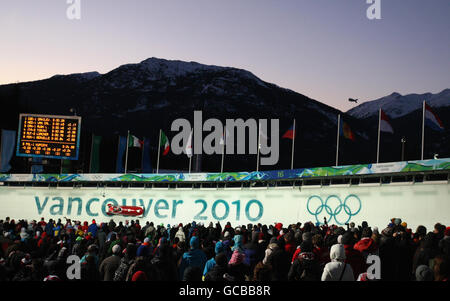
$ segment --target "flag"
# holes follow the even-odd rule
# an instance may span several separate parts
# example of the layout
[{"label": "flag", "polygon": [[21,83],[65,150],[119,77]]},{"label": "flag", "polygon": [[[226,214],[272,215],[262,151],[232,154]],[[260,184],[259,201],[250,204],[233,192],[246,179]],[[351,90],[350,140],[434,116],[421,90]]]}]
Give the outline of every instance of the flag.
[{"label": "flag", "polygon": [[143,141],[138,139],[136,136],[130,135],[129,134],[128,141],[128,147],[137,147],[142,148],[142,147],[144,143]]},{"label": "flag", "polygon": [[152,168],[150,154],[150,139],[148,139],[144,138],[144,143],[142,159],[142,172],[145,173],[150,173],[152,172]]},{"label": "flag", "polygon": [[0,170],[1,173],[8,172],[12,167],[10,164],[10,160],[12,159],[14,152],[15,145],[16,139],[16,131],[2,129],[1,147]]},{"label": "flag", "polygon": [[192,143],[192,131],[191,131],[185,150],[186,155],[190,158],[193,156]]},{"label": "flag", "polygon": [[160,147],[163,147],[163,156],[165,156],[169,153],[170,147],[169,140],[163,131],[161,131],[161,138]]},{"label": "flag", "polygon": [[90,173],[98,173],[100,169],[100,146],[102,138],[101,136],[92,135],[92,145],[91,154]]},{"label": "flag", "polygon": [[340,135],[344,136],[344,138],[349,139],[353,141],[355,140],[355,136],[350,127],[346,122],[342,122],[341,125],[340,131]]},{"label": "flag", "polygon": [[443,131],[444,129],[444,127],[442,122],[439,118],[433,111],[431,107],[426,104],[426,101],[425,104],[425,123],[434,130],[439,131]]},{"label": "flag", "polygon": [[293,140],[295,135],[295,132],[293,124],[282,137],[283,138],[289,139]]},{"label": "flag", "polygon": [[394,132],[392,127],[390,123],[390,121],[387,115],[380,109],[381,114],[380,119],[380,131],[385,132],[393,133]]},{"label": "flag", "polygon": [[123,173],[125,169],[124,168],[123,158],[126,151],[127,145],[127,137],[123,136],[119,136],[118,152],[116,164],[116,173]]}]

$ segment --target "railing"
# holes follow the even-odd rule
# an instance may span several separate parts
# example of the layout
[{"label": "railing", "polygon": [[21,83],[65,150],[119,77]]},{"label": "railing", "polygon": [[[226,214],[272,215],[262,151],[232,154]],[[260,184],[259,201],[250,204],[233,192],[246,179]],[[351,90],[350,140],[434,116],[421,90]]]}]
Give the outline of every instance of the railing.
[{"label": "railing", "polygon": [[177,188],[211,188],[280,187],[318,185],[322,186],[331,185],[343,185],[390,184],[398,182],[407,183],[412,183],[432,181],[449,181],[450,171],[450,158],[439,159],[372,164],[349,165],[345,166],[308,168],[288,170],[282,170],[251,172],[201,173],[151,174],[0,174],[0,185],[18,186],[17,185],[72,187],[102,187],[106,185],[110,187]]}]

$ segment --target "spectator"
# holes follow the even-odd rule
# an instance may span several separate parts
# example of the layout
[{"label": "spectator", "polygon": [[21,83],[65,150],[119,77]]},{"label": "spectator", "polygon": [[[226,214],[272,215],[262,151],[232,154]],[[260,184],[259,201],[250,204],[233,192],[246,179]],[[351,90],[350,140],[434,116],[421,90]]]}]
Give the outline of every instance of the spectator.
[{"label": "spectator", "polygon": [[206,256],[203,251],[199,249],[199,239],[196,235],[190,239],[190,250],[184,253],[179,267],[179,271],[180,279],[184,279],[184,270],[189,267],[196,267],[200,268],[200,279],[202,274],[201,271],[203,271],[205,265],[207,260]]},{"label": "spectator", "polygon": [[[216,264],[215,257],[212,257],[211,259],[206,262],[205,267],[203,272],[203,276],[205,276],[215,265]],[[215,245],[215,256],[217,256],[219,254],[224,252],[224,247],[222,242],[218,241]]]},{"label": "spectator", "polygon": [[101,279],[105,281],[112,281],[114,277],[115,272],[119,266],[121,261],[121,259],[119,255],[121,251],[121,248],[119,244],[117,244],[112,247],[112,255],[104,259],[100,266],[99,272],[100,272]]},{"label": "spectator", "polygon": [[228,272],[228,263],[226,255],[224,252],[220,252],[214,257],[215,264],[206,274],[204,280],[205,281],[225,281],[224,275]]},{"label": "spectator", "polygon": [[151,263],[155,270],[155,272],[158,276],[158,280],[165,281],[174,281],[178,280],[177,267],[174,258],[174,253],[172,247],[167,244],[164,244],[160,246],[158,255],[154,257],[151,261]]},{"label": "spectator", "polygon": [[182,224],[180,224],[178,228],[178,232],[177,230],[175,237],[179,239],[179,241],[183,241],[184,242],[186,240],[184,231],[183,230]]},{"label": "spectator", "polygon": [[442,281],[446,282],[449,280],[450,270],[449,259],[442,255],[439,255],[434,258],[434,280],[437,281]]},{"label": "spectator", "polygon": [[96,223],[95,219],[93,219],[92,222],[91,226],[90,224],[87,230],[93,237],[97,237],[98,227]]},{"label": "spectator", "polygon": [[252,280],[255,281],[271,281],[272,279],[272,273],[273,275],[272,267],[268,264],[264,264],[263,262],[259,262],[255,267]]},{"label": "spectator", "polygon": [[288,281],[320,281],[321,273],[321,269],[316,257],[315,253],[313,253],[313,247],[311,241],[304,241],[299,248],[303,251],[297,256],[290,268],[288,276]]},{"label": "spectator", "polygon": [[139,247],[137,250],[136,256],[139,257],[150,257],[150,256],[153,252],[152,248],[150,244],[150,240],[147,236],[144,240],[144,241]]},{"label": "spectator", "polygon": [[438,245],[439,247],[439,251],[448,258],[450,258],[450,227],[447,227],[445,231],[444,232],[444,237],[440,240]]},{"label": "spectator", "polygon": [[[206,281],[253,280],[266,281],[336,279],[343,270],[343,280],[348,280],[348,271],[353,271],[353,278],[363,281],[368,280],[364,255],[379,254],[381,261],[381,280],[421,280],[430,279],[430,270],[419,266],[424,265],[432,269],[434,278],[440,281],[448,279],[450,229],[436,223],[434,231],[426,234],[426,228],[420,225],[414,234],[400,218],[394,220],[379,234],[375,226],[372,232],[366,222],[362,226],[350,225],[347,229],[329,224],[296,223],[284,228],[281,223],[268,226],[260,224],[241,225],[233,228],[229,222],[223,229],[220,223],[206,225],[194,223],[175,227],[160,225],[155,229],[150,221],[142,229],[136,220],[116,226],[114,221],[94,227],[84,227],[85,223],[66,219],[65,223],[41,220],[37,223],[24,220],[0,220],[0,280],[9,281],[50,280],[68,280],[66,274],[68,266],[66,260],[69,255],[81,256],[81,280],[117,280],[121,281],[198,279],[198,268]],[[334,254],[328,251],[337,242],[341,243],[345,256],[341,256],[334,246]],[[184,235],[189,241],[189,247],[181,240]],[[154,244],[159,241],[157,248],[152,252]],[[126,246],[124,252],[116,252]],[[136,257],[138,249],[140,257]],[[296,252],[291,256],[293,248]]]},{"label": "spectator", "polygon": [[336,244],[331,247],[330,256],[331,262],[326,264],[321,278],[322,281],[354,281],[355,279],[352,269],[350,265],[345,263],[346,258],[344,246],[340,244]]},{"label": "spectator", "polygon": [[143,258],[138,258],[131,268],[130,269],[130,270],[127,277],[131,281],[147,281],[148,279],[146,271],[145,262]]},{"label": "spectator", "polygon": [[[268,257],[266,262],[272,266],[272,279],[275,281],[287,281],[288,277],[288,273],[290,269],[290,260],[289,255],[284,249],[284,247],[277,245],[277,247],[273,248],[272,252]],[[283,240],[278,242],[281,243],[285,241]]]},{"label": "spectator", "polygon": [[423,265],[431,266],[430,262],[436,256],[438,251],[435,246],[435,239],[436,234],[432,232],[429,232],[422,240],[419,247],[414,255],[413,259],[413,263],[412,270],[415,272],[418,266]]},{"label": "spectator", "polygon": [[378,248],[375,242],[371,237],[372,237],[372,231],[370,227],[366,226],[367,227],[363,227],[362,231],[361,240],[360,240],[354,245],[354,249],[360,252],[364,257],[365,260],[369,254],[373,254],[377,253]]},{"label": "spectator", "polygon": [[353,248],[353,237],[351,233],[350,232],[346,232],[342,237],[341,241],[344,247],[346,257],[346,261],[345,262],[351,266],[354,274],[355,280],[362,273],[366,272],[367,268],[365,260],[362,254],[358,251]]},{"label": "spectator", "polygon": [[[248,266],[245,265],[244,261],[245,257],[245,253],[242,252],[241,253],[237,247],[233,252],[230,260],[228,263],[228,271],[227,275],[228,275],[227,279],[229,279],[233,281],[245,281],[245,277],[248,273]],[[236,235],[239,236],[241,235]]]},{"label": "spectator", "polygon": [[96,281],[100,280],[100,275],[98,267],[98,263],[95,261],[97,260],[94,256],[90,255],[88,255],[85,259],[83,263],[81,263],[81,280],[84,281]]},{"label": "spectator", "polygon": [[131,265],[135,264],[136,252],[137,249],[135,245],[131,243],[128,243],[125,250],[123,251],[124,255],[121,259],[119,267],[116,270],[114,276],[113,281],[121,281],[130,280],[126,278]]}]

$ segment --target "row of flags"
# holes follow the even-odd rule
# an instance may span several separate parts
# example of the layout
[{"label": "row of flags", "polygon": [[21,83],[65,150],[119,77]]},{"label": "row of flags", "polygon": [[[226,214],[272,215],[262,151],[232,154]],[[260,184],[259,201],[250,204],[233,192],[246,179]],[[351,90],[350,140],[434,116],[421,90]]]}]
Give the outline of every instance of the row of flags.
[{"label": "row of flags", "polygon": [[[128,132],[127,136],[120,136],[119,139],[116,168],[116,173],[126,173],[128,168],[128,152],[129,148],[139,148],[142,150],[141,169],[143,173],[152,173],[153,170],[150,159],[150,140],[145,138],[142,140]],[[11,168],[10,161],[14,155],[16,135],[16,131],[2,129],[1,149],[0,150],[0,173],[7,173]],[[422,147],[421,160],[424,156],[425,134],[425,125],[436,131],[444,131],[444,125],[438,116],[424,100],[423,105],[422,132]],[[91,156],[89,172],[96,173],[100,171],[100,147],[103,137],[92,134]],[[339,146],[340,136],[355,142],[356,137],[348,123],[341,119],[340,113],[338,116],[338,125],[336,155],[336,166],[338,166],[339,160]],[[379,161],[381,132],[393,134],[394,129],[389,118],[385,112],[380,108],[379,113],[378,138],[377,149],[377,164]],[[160,130],[158,146],[158,155],[156,172],[159,173],[160,156],[167,156],[170,150],[170,142],[164,131]],[[292,140],[291,163],[291,169],[293,169],[294,161],[296,129],[296,120],[294,119],[291,127],[282,136],[282,138]],[[185,149],[185,153],[189,159],[189,173],[191,170],[191,161],[193,156],[192,141],[192,130]],[[259,128],[258,139],[257,172],[259,169],[259,151],[261,143],[261,139],[269,139]],[[229,134],[226,129],[219,143],[225,148],[225,142]],[[225,151],[222,151],[221,172],[223,172],[224,160]],[[38,164],[34,172],[38,173],[42,165]],[[33,162],[39,163],[34,158]]]},{"label": "row of flags", "polygon": [[[135,147],[142,149],[142,173],[153,173],[150,162],[150,148],[148,139],[141,140],[128,132],[128,137],[119,137],[119,148],[117,162],[117,173],[127,172],[127,164],[128,148]],[[427,126],[435,130],[442,131],[444,127],[442,122],[429,105],[424,100],[423,105],[423,127],[422,140],[424,139],[424,127]],[[336,156],[336,167],[339,163],[339,145],[340,137],[353,141],[356,141],[356,136],[348,123],[342,119],[340,113],[338,116],[338,126]],[[385,112],[380,107],[379,114],[378,139],[377,150],[377,164],[379,161],[379,155],[381,132],[393,134],[394,129],[389,118]],[[160,156],[167,156],[170,150],[170,143],[169,139],[162,129],[159,132],[158,153],[156,173],[159,173],[160,161]],[[295,148],[296,126],[296,121],[294,118],[292,126],[282,135],[282,139],[287,139],[292,140],[291,161],[291,169],[293,169]],[[191,130],[185,150],[185,154],[189,159],[189,173],[191,170],[193,152],[192,139],[193,133]],[[261,143],[261,139],[269,139],[266,135],[259,130],[258,135],[258,154],[256,171],[259,170],[259,147]],[[228,130],[225,130],[223,135],[219,143],[224,148],[225,142],[229,135]],[[94,158],[99,156],[99,152],[93,147],[91,162],[99,162]],[[99,145],[101,137],[95,136],[93,139],[93,145]],[[222,156],[220,173],[223,171],[225,151],[223,151]],[[97,172],[97,168],[95,163],[91,163],[90,172]],[[422,160],[424,143],[422,142]],[[125,165],[122,159],[125,153]]]},{"label": "row of flags", "polygon": [[[421,160],[425,159],[424,158],[425,134],[425,125],[436,131],[444,131],[444,126],[442,122],[438,116],[427,103],[423,100],[423,107],[422,130],[422,139]],[[380,148],[381,132],[393,134],[394,130],[392,126],[389,118],[385,112],[380,108],[379,111],[378,137],[377,146],[377,163],[379,163]],[[338,117],[338,126],[339,130],[338,134],[336,156],[336,166],[338,166],[339,142],[339,137],[342,136],[347,139],[355,141],[355,136],[347,123],[343,122],[340,125],[340,114]]]}]

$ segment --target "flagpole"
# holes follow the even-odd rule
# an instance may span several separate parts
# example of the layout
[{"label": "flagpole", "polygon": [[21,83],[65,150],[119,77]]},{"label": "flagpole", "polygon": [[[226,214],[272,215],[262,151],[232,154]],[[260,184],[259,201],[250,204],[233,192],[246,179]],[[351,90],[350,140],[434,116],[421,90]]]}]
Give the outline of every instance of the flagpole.
[{"label": "flagpole", "polygon": [[91,149],[90,157],[89,172],[89,174],[92,170],[92,156],[94,141],[94,134],[92,133]]},{"label": "flagpole", "polygon": [[292,146],[292,150],[291,167],[291,171],[293,168],[294,161],[295,145],[296,128],[296,121],[294,117],[293,130],[293,135]]},{"label": "flagpole", "polygon": [[339,150],[340,127],[340,114],[338,114],[338,118],[337,133],[337,139],[336,156],[336,165],[334,166],[338,166]]},{"label": "flagpole", "polygon": [[379,110],[379,116],[378,131],[378,135],[377,152],[377,163],[379,163],[379,156],[380,140],[380,133],[381,117],[381,107]]},{"label": "flagpole", "polygon": [[158,148],[157,166],[156,174],[157,173],[158,175],[159,171],[159,165],[160,155],[160,151],[161,135],[161,130],[162,132],[161,128],[159,132]]},{"label": "flagpole", "polygon": [[127,146],[126,149],[125,167],[124,173],[126,174],[127,172],[127,167],[128,155],[129,139],[129,135],[130,131],[128,130],[127,134],[126,145]]},{"label": "flagpole", "polygon": [[144,135],[143,140],[143,141],[141,153],[141,173],[143,173],[143,161],[144,157],[145,145],[145,141],[146,137]]},{"label": "flagpole", "polygon": [[[119,154],[120,152],[120,136],[121,138],[120,134],[119,134],[117,153]],[[116,173],[118,170],[118,163],[117,165],[118,157],[120,156],[117,156],[116,163]]]},{"label": "flagpole", "polygon": [[421,156],[421,160],[424,160],[424,139],[425,129],[424,131],[425,125],[425,99],[423,102],[423,112],[422,116],[423,114],[422,125],[422,143]]},{"label": "flagpole", "polygon": [[257,158],[257,165],[256,170],[258,173],[259,169],[259,165],[260,149],[260,130],[261,132],[259,121],[258,123],[258,143]]},{"label": "flagpole", "polygon": [[[192,158],[194,154],[193,146],[192,145],[193,135],[193,131],[192,129],[190,136],[191,134],[190,139],[190,144],[191,152],[192,152],[189,157],[189,174],[191,173],[192,159]],[[188,146],[189,148],[189,145]]]},{"label": "flagpole", "polygon": [[221,173],[223,173],[224,159],[225,150],[225,146],[226,140],[225,142],[226,136],[226,129],[224,132],[223,142],[222,149],[221,167]]}]

